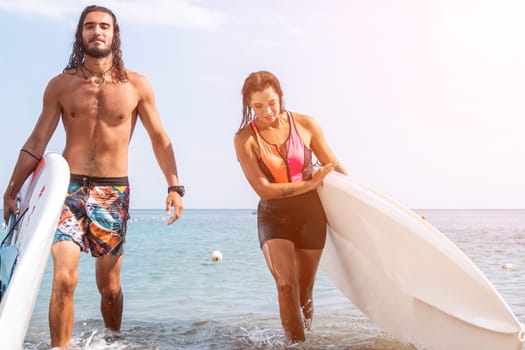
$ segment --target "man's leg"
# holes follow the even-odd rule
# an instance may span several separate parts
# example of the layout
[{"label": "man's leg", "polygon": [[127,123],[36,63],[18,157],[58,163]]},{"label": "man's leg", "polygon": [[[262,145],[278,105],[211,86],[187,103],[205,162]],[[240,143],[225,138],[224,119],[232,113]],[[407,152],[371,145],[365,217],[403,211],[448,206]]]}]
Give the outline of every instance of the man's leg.
[{"label": "man's leg", "polygon": [[80,249],[78,245],[71,241],[61,241],[53,245],[52,251],[54,267],[52,292],[49,309],[49,323],[52,347],[67,348],[71,340],[74,323],[74,292],[77,284],[78,276],[78,265],[80,254]]},{"label": "man's leg", "polygon": [[96,276],[97,286],[101,296],[101,311],[106,328],[116,331],[120,331],[123,307],[123,295],[121,290],[120,275],[123,255],[116,256],[106,255],[107,256],[98,257],[96,261]]}]

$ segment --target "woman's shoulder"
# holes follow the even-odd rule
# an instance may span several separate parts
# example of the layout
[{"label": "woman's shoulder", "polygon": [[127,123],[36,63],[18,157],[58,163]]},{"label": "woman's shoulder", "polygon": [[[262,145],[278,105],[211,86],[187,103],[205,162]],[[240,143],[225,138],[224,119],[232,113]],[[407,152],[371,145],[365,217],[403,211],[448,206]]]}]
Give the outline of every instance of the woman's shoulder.
[{"label": "woman's shoulder", "polygon": [[241,129],[236,132],[234,138],[237,141],[245,140],[244,141],[248,140],[253,137],[252,126],[249,124],[247,124]]},{"label": "woman's shoulder", "polygon": [[257,147],[255,138],[254,133],[251,129],[251,125],[249,124],[234,134],[234,146],[237,152],[237,156],[239,159],[243,157],[242,155],[252,154],[252,150],[253,151],[257,152]]},{"label": "woman's shoulder", "polygon": [[305,128],[309,129],[313,127],[317,127],[318,126],[317,122],[313,116],[305,114],[296,112],[291,112],[296,123]]}]

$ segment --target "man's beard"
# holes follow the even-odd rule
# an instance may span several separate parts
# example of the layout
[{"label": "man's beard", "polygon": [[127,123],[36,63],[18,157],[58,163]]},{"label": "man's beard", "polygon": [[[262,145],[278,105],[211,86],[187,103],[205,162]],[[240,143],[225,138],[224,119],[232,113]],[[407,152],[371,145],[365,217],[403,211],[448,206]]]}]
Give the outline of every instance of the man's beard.
[{"label": "man's beard", "polygon": [[86,48],[84,45],[84,49],[86,54],[87,55],[94,58],[103,58],[109,56],[111,52],[111,49],[101,49],[94,47],[96,48]]}]

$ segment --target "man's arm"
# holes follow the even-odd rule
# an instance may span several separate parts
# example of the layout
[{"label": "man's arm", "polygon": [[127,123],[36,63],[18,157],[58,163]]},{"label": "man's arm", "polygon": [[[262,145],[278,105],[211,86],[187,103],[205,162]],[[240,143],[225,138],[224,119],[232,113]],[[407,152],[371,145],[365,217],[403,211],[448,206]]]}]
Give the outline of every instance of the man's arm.
[{"label": "man's arm", "polygon": [[[160,167],[167,181],[167,186],[177,186],[179,183],[176,162],[171,141],[162,124],[156,105],[153,91],[149,83],[146,78],[133,72],[133,82],[138,90],[141,97],[138,106],[138,114],[150,138],[155,156]],[[182,215],[183,206],[181,196],[176,192],[168,192],[166,200],[166,212],[169,216],[173,207],[174,211],[173,215],[168,221],[168,225],[174,222]]]},{"label": "man's arm", "polygon": [[16,196],[25,180],[34,169],[40,159],[43,155],[49,141],[57,127],[60,115],[60,107],[57,96],[57,78],[54,78],[48,85],[44,93],[43,102],[43,109],[31,134],[21,149],[19,156],[10,179],[3,198],[4,220],[7,221],[11,212],[18,212],[16,201]]}]

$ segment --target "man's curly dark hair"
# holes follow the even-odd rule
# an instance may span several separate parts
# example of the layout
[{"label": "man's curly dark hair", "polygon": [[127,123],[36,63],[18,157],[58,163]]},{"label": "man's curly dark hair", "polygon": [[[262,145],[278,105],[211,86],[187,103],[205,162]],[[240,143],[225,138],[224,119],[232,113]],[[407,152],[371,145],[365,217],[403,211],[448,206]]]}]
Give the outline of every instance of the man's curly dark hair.
[{"label": "man's curly dark hair", "polygon": [[82,34],[84,21],[87,15],[92,12],[103,12],[109,14],[113,18],[114,26],[114,30],[113,41],[111,46],[112,60],[112,78],[119,82],[124,82],[128,79],[122,56],[120,34],[120,29],[115,14],[109,9],[102,6],[92,5],[85,8],[81,14],[78,23],[75,35],[75,41],[73,44],[73,51],[69,59],[69,62],[64,71],[80,68],[84,61],[86,52],[83,43]]}]

